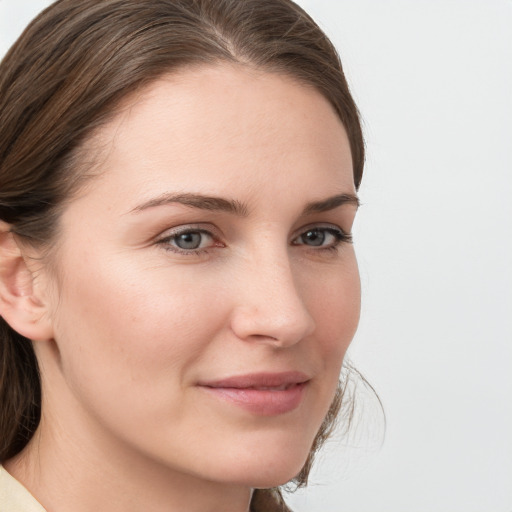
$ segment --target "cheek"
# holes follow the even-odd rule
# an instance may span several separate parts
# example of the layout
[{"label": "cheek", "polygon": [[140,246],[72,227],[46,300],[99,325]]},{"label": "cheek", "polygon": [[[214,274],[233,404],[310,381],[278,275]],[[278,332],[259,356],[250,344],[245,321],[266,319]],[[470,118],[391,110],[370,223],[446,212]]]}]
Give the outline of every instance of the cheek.
[{"label": "cheek", "polygon": [[181,389],[188,369],[202,352],[218,328],[221,316],[212,303],[211,294],[193,287],[183,274],[144,269],[141,265],[120,265],[119,261],[114,265],[89,265],[87,272],[77,272],[68,276],[62,287],[56,327],[56,339],[61,355],[63,373],[69,385],[85,399],[101,407],[99,396],[103,398],[105,407],[111,406],[107,400],[113,400],[120,405],[125,402],[127,386],[129,386],[134,416],[137,406],[144,407],[150,403],[168,406],[171,399],[176,399],[172,392]]},{"label": "cheek", "polygon": [[315,279],[309,278],[302,281],[303,294],[309,311],[315,321],[316,328],[315,335],[311,342],[311,350],[308,355],[310,360],[317,357],[319,361],[319,365],[322,369],[319,373],[323,377],[318,383],[319,388],[318,397],[312,409],[316,411],[319,426],[332,402],[338,385],[341,368],[347,350],[356,332],[360,315],[361,293],[360,282],[357,264],[354,253],[352,249],[339,267]]},{"label": "cheek", "polygon": [[316,279],[309,279],[303,282],[304,294],[308,309],[315,321],[317,335],[316,339],[324,353],[324,357],[333,358],[341,364],[345,353],[356,332],[360,316],[361,296],[360,282],[357,263],[352,249],[340,267],[329,273]]}]

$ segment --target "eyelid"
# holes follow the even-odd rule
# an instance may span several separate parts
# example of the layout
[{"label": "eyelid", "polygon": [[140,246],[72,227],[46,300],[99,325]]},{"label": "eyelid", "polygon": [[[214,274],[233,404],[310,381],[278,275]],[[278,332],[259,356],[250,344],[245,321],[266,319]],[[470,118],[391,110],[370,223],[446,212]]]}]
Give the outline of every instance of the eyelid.
[{"label": "eyelid", "polygon": [[339,233],[341,235],[345,238],[352,240],[352,233],[345,230],[337,224],[325,223],[314,223],[304,226],[297,230],[295,232],[292,237],[292,241],[294,240],[303,234],[311,230],[322,230]]},{"label": "eyelid", "polygon": [[214,238],[220,238],[221,236],[219,230],[214,226],[210,224],[204,223],[192,223],[188,224],[184,224],[169,228],[162,232],[157,236],[157,240],[165,239],[185,233],[190,232],[198,232],[208,234]]}]

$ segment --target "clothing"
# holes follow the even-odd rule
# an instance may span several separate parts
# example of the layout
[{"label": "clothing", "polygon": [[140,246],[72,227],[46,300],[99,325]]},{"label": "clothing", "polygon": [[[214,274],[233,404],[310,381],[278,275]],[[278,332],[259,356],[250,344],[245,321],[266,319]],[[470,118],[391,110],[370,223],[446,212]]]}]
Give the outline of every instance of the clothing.
[{"label": "clothing", "polygon": [[0,512],[46,512],[45,510],[22,484],[13,477],[0,465]]}]

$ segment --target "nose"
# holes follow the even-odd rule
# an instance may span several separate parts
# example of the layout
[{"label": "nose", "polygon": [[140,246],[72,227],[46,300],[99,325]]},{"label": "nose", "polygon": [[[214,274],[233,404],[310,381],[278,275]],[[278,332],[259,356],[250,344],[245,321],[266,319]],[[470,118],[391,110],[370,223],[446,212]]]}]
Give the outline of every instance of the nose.
[{"label": "nose", "polygon": [[288,257],[274,258],[268,256],[263,258],[254,257],[249,265],[243,267],[241,279],[237,283],[237,303],[232,312],[231,327],[236,336],[242,340],[266,343],[278,348],[283,348],[291,346],[310,335],[315,330],[315,322],[308,309],[294,279],[294,274]]}]

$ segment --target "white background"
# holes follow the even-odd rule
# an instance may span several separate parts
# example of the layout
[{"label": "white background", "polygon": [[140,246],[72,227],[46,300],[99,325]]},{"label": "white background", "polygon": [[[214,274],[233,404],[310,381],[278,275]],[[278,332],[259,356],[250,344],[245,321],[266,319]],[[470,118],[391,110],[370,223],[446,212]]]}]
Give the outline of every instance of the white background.
[{"label": "white background", "polygon": [[[368,163],[361,191],[362,205],[355,231],[363,288],[363,318],[349,356],[379,392],[387,414],[387,432],[381,448],[378,410],[370,396],[359,396],[358,409],[362,414],[350,437],[330,443],[308,490],[289,498],[296,512],[512,512],[512,177],[512,0],[299,0],[337,45],[350,83],[363,116],[368,147]],[[49,1],[0,0],[0,54],[4,53],[31,17]]]}]

